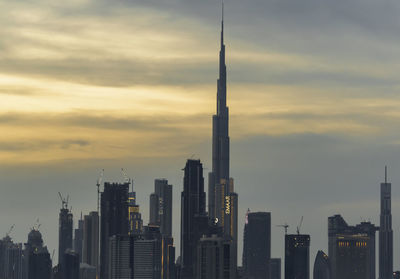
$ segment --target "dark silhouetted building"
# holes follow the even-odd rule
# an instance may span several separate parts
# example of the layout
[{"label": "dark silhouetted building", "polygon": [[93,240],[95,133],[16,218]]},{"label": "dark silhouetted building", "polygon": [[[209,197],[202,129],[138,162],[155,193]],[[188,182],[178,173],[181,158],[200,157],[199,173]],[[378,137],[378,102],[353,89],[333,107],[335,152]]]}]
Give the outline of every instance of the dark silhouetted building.
[{"label": "dark silhouetted building", "polygon": [[100,254],[100,279],[109,279],[109,261],[110,263],[109,254],[109,237],[116,235],[128,235],[129,229],[129,225],[128,194],[130,183],[125,183],[121,184],[117,183],[104,183],[104,190],[101,194],[101,221],[100,244],[101,253]]},{"label": "dark silhouetted building", "polygon": [[99,272],[98,268],[99,266],[99,217],[98,212],[94,211],[96,212],[91,212],[87,215],[84,216],[83,233],[83,253],[82,262],[97,269],[97,273]]},{"label": "dark silhouetted building", "polygon": [[85,263],[81,263],[80,268],[80,275],[79,279],[96,279],[97,274],[97,270],[96,267],[92,266],[89,265]]},{"label": "dark silhouetted building", "polygon": [[295,235],[285,235],[285,279],[310,279],[310,255],[309,251],[310,245],[310,235],[293,234]]},{"label": "dark silhouetted building", "polygon": [[143,222],[142,217],[140,211],[140,207],[136,202],[136,192],[133,191],[129,193],[129,234],[132,235],[139,235],[142,233],[143,227]]},{"label": "dark silhouetted building", "polygon": [[330,270],[329,257],[322,251],[318,251],[315,261],[314,265],[313,278],[316,279],[328,279],[332,278],[330,276],[331,271]]},{"label": "dark silhouetted building", "polygon": [[244,272],[249,278],[260,279],[269,279],[269,266],[268,264],[271,258],[271,214],[268,212],[257,212],[251,213],[248,211],[246,215],[246,219],[244,231],[244,236],[243,263]]},{"label": "dark silhouetted building", "polygon": [[160,231],[163,236],[172,236],[172,185],[168,185],[168,180],[164,179],[155,179],[155,189],[154,193],[150,197],[150,224],[160,226]]},{"label": "dark silhouetted building", "polygon": [[232,271],[231,251],[230,251],[232,243],[216,235],[214,235],[210,237],[202,237],[199,242],[197,249],[198,256],[197,257],[197,269],[193,278],[200,279],[215,279],[236,278],[236,269]]},{"label": "dark silhouetted building", "polygon": [[204,191],[204,186],[203,167],[200,160],[188,160],[184,169],[184,188],[181,194],[181,274],[181,278],[188,278],[192,279],[194,276],[197,254],[197,245],[201,235],[201,231],[208,227],[208,217],[205,212],[206,200],[205,202],[206,195]]},{"label": "dark silhouetted building", "polygon": [[377,228],[369,222],[362,222],[361,224],[354,226],[349,226],[339,214],[328,218],[329,258],[332,279],[375,279],[375,236]]},{"label": "dark silhouetted building", "polygon": [[81,217],[79,221],[78,222],[78,227],[74,232],[74,250],[79,256],[80,263],[81,261],[82,263],[83,253],[83,233],[84,221],[81,213]]},{"label": "dark silhouetted building", "polygon": [[109,244],[109,279],[131,279],[132,277],[131,251],[132,240],[130,236],[126,235],[115,235],[109,238]]},{"label": "dark silhouetted building", "polygon": [[152,225],[144,227],[144,232],[141,237],[134,240],[133,254],[134,274],[134,279],[157,279],[162,278],[162,237],[158,226],[153,226]]},{"label": "dark silhouetted building", "polygon": [[217,100],[216,113],[213,117],[212,158],[212,172],[209,173],[208,209],[210,220],[217,220],[217,224],[223,228],[223,234],[225,239],[231,241],[231,259],[234,263],[236,270],[237,266],[237,244],[238,196],[234,191],[234,182],[230,175],[230,149],[229,126],[229,109],[227,106],[227,76],[225,58],[224,29],[224,20],[222,17],[221,28],[221,44],[219,56],[219,76],[217,84]]},{"label": "dark silhouetted building", "polygon": [[63,206],[60,210],[59,219],[59,246],[58,257],[59,255],[58,261],[61,266],[63,261],[63,256],[66,251],[73,248],[73,215],[68,208],[68,203],[63,202]]},{"label": "dark silhouetted building", "polygon": [[11,279],[22,279],[23,273],[23,253],[22,244],[13,243],[12,239],[7,234],[0,242],[0,263],[1,269],[0,278]]},{"label": "dark silhouetted building", "polygon": [[26,245],[25,243],[24,259],[26,266],[27,271],[26,276],[27,279],[50,279],[52,272],[52,262],[47,247],[43,245],[43,239],[41,234],[37,229],[32,229],[28,236],[28,241]]},{"label": "dark silhouetted building", "polygon": [[281,279],[281,259],[279,258],[271,258],[269,264],[270,279]]},{"label": "dark silhouetted building", "polygon": [[79,278],[80,265],[79,254],[72,250],[73,249],[69,249],[64,253],[63,258],[63,264],[61,265],[61,269],[62,279],[75,279]]},{"label": "dark silhouetted building", "polygon": [[385,182],[381,184],[381,200],[380,204],[381,208],[380,218],[379,239],[379,279],[391,279],[393,275],[393,234],[392,225],[391,202],[391,184],[387,182],[387,166],[385,169]]}]

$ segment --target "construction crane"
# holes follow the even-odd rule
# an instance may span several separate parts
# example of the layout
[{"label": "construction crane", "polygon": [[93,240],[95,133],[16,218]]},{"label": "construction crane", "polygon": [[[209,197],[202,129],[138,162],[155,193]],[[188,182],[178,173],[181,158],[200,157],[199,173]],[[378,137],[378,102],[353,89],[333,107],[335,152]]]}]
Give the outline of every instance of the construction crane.
[{"label": "construction crane", "polygon": [[296,230],[298,235],[300,234],[300,230],[302,225],[304,216],[302,216],[300,221],[299,225],[298,225]]},{"label": "construction crane", "polygon": [[102,170],[96,184],[97,188],[97,211],[99,214],[100,200],[100,186],[102,182],[104,174],[104,169],[102,169]]},{"label": "construction crane", "polygon": [[6,234],[6,237],[10,237],[9,236],[15,227],[15,225],[14,223]]},{"label": "construction crane", "polygon": [[124,178],[124,182],[126,183],[130,183],[130,179],[127,174],[124,168],[121,168],[121,172]]},{"label": "construction crane", "polygon": [[277,225],[277,227],[281,227],[284,228],[285,232],[285,235],[287,235],[288,230],[289,226],[286,222],[284,225]]},{"label": "construction crane", "polygon": [[67,198],[65,198],[60,194],[62,193],[58,192],[60,199],[62,203],[62,209],[68,209],[69,197],[69,195],[67,195]]}]

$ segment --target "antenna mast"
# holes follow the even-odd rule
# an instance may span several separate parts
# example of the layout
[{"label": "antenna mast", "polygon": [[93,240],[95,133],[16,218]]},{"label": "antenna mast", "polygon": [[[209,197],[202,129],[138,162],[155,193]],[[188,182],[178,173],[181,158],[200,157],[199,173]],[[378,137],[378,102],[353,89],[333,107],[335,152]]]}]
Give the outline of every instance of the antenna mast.
[{"label": "antenna mast", "polygon": [[100,186],[102,182],[104,174],[104,169],[102,169],[102,170],[96,184],[97,188],[97,211],[99,214],[100,204]]}]

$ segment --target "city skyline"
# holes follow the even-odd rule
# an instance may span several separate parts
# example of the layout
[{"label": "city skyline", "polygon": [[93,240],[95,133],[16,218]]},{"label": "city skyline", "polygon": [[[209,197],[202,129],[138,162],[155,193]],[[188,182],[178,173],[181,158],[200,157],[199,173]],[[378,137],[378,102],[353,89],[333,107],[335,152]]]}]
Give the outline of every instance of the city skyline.
[{"label": "city skyline", "polygon": [[[141,77],[145,82],[137,81],[133,69],[125,69],[127,75],[135,77],[131,82],[127,76],[121,83],[88,75],[79,78],[67,75],[77,73],[64,68],[58,76],[46,71],[46,65],[35,65],[42,71],[28,73],[10,66],[18,66],[17,60],[28,68],[30,63],[41,61],[45,55],[50,68],[79,57],[79,49],[88,46],[83,44],[63,58],[50,55],[49,51],[57,52],[52,44],[62,43],[64,39],[82,39],[64,31],[50,43],[45,35],[58,34],[58,30],[51,30],[39,23],[66,9],[88,9],[95,4],[90,1],[75,1],[70,7],[54,6],[46,10],[39,7],[29,17],[18,9],[30,3],[14,4],[6,2],[0,5],[10,5],[21,25],[32,23],[37,35],[33,38],[23,32],[17,33],[30,42],[24,45],[33,47],[33,52],[23,52],[17,47],[8,47],[1,61],[15,61],[1,66],[1,93],[5,101],[0,106],[2,114],[1,128],[6,136],[1,142],[2,169],[0,173],[0,185],[15,185],[14,189],[4,189],[5,196],[18,197],[22,202],[21,208],[15,208],[16,219],[20,221],[21,211],[33,213],[17,225],[31,227],[38,216],[44,224],[45,238],[50,248],[55,248],[52,224],[56,217],[57,191],[69,192],[74,215],[95,210],[95,182],[100,169],[105,168],[107,181],[123,181],[118,174],[119,167],[125,167],[134,180],[139,203],[142,207],[144,221],[148,223],[148,211],[146,207],[153,180],[158,177],[166,177],[174,187],[174,200],[179,201],[178,194],[182,188],[182,174],[178,171],[192,155],[204,161],[206,169],[210,169],[210,116],[213,112],[215,91],[217,35],[219,19],[202,25],[208,19],[183,15],[191,6],[184,5],[184,9],[177,12],[184,27],[171,37],[151,32],[150,23],[176,14],[169,10],[163,11],[155,4],[138,8],[148,11],[147,19],[140,18],[143,25],[148,27],[135,42],[161,44],[166,47],[178,44],[189,48],[181,53],[162,53],[156,48],[147,49],[148,55],[140,54],[153,70]],[[300,216],[305,215],[304,233],[311,234],[311,263],[318,250],[326,250],[326,217],[339,213],[352,223],[359,223],[360,211],[375,224],[379,224],[379,184],[382,180],[382,169],[385,164],[389,164],[389,176],[393,186],[393,213],[399,208],[399,196],[395,190],[399,181],[395,170],[399,168],[396,132],[388,132],[397,128],[396,113],[395,79],[390,82],[385,79],[389,69],[377,67],[368,71],[350,67],[352,84],[342,77],[335,78],[335,73],[344,71],[341,64],[322,72],[327,77],[319,77],[323,84],[315,87],[312,78],[296,79],[308,66],[319,71],[318,63],[327,58],[319,52],[316,58],[305,55],[298,61],[286,47],[279,53],[274,53],[272,42],[262,53],[255,51],[264,41],[251,46],[238,33],[243,22],[234,20],[235,11],[242,7],[233,1],[227,8],[234,12],[228,16],[228,63],[230,100],[232,127],[232,172],[240,199],[239,207],[239,240],[244,222],[245,210],[249,207],[255,211],[272,211],[273,239],[283,238],[283,232],[273,226],[288,222],[294,230]],[[166,60],[176,59],[180,56],[175,79],[153,68]],[[100,12],[87,19],[95,38],[101,39],[109,32],[95,28],[103,16]],[[115,25],[105,25],[109,30],[122,25],[128,14],[121,13],[122,3],[110,15]],[[398,247],[399,221],[394,219],[395,270],[399,261]],[[267,76],[274,70],[281,73],[278,86]],[[8,230],[6,224],[18,223],[1,216],[4,233]],[[37,190],[28,198],[20,197],[30,186]],[[2,200],[2,212],[14,207],[8,200]],[[275,245],[272,254],[281,257],[284,247]],[[279,65],[285,65],[286,71],[293,74],[285,81]],[[118,55],[111,45],[107,45],[110,50],[108,62]],[[301,209],[294,213],[290,208],[284,208],[284,201]],[[265,63],[261,78],[250,66],[260,70],[261,63]],[[383,56],[384,51],[373,44],[372,50]],[[201,48],[196,44],[204,40],[212,44]],[[34,210],[42,198],[49,203]],[[27,228],[24,234],[16,236],[18,241],[26,240]],[[57,28],[72,27],[67,20]],[[312,206],[306,203],[314,203],[321,211],[317,214]],[[178,216],[179,206],[174,203],[174,216]],[[218,12],[218,6],[205,2],[204,6],[211,6]],[[357,40],[344,41],[352,45],[357,46]],[[389,89],[381,84],[386,81],[393,86]],[[188,73],[186,84],[180,73]],[[135,35],[134,31],[124,30],[124,34]],[[200,29],[197,40],[191,35]],[[125,49],[123,44],[116,43],[120,50]],[[180,219],[174,217],[174,229]],[[161,56],[154,63],[155,52]],[[325,235],[318,240],[318,230]],[[239,70],[246,61],[249,67]],[[94,61],[102,60],[98,57],[88,57]],[[129,57],[129,63],[136,61],[134,57]],[[174,239],[179,233],[175,228]],[[305,54],[300,49],[296,54]],[[189,66],[183,61],[192,61]],[[361,53],[359,59],[367,57]],[[384,90],[384,96],[377,94]],[[108,92],[114,92],[111,99]]]}]

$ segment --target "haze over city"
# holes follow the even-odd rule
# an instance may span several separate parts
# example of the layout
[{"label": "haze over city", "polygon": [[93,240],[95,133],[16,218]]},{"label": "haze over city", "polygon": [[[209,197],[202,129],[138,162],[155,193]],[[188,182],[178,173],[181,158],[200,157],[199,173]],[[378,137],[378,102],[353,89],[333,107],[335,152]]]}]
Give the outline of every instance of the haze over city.
[{"label": "haze over city", "polygon": [[[61,3],[47,0],[27,1],[2,0],[0,4],[0,137],[0,233],[5,235],[12,224],[16,225],[11,237],[18,242],[26,242],[28,232],[39,217],[43,237],[50,250],[57,249],[58,231],[59,192],[69,196],[75,218],[96,208],[96,182],[101,170],[105,168],[104,181],[123,181],[122,167],[133,180],[144,223],[149,221],[149,196],[156,178],[166,178],[173,186],[173,235],[179,252],[180,214],[180,197],[183,186],[183,168],[188,158],[201,159],[205,168],[205,179],[211,168],[212,115],[217,111],[215,105],[221,13],[220,1],[165,0],[161,1],[107,1],[77,0]],[[231,174],[235,179],[235,191],[239,194],[238,253],[241,264],[243,229],[246,211],[269,211],[272,215],[272,256],[284,258],[284,231],[276,225],[287,223],[292,234],[304,215],[301,232],[311,235],[311,262],[319,249],[327,250],[327,217],[340,213],[351,225],[366,220],[379,225],[380,183],[384,182],[384,166],[389,165],[389,180],[392,184],[392,201],[394,240],[394,270],[399,269],[400,197],[399,123],[400,43],[398,38],[400,3],[393,1],[382,2],[367,0],[324,2],[313,0],[225,1],[225,35],[230,125]]]}]

